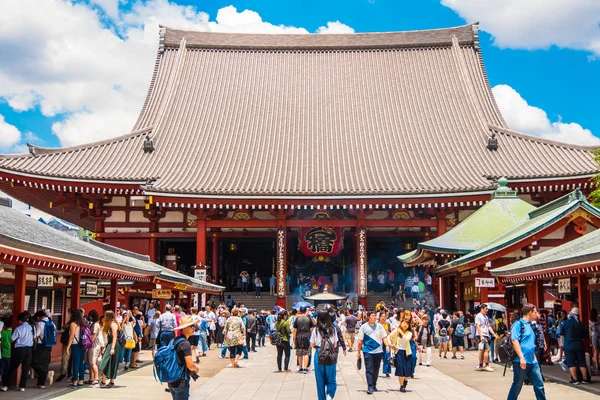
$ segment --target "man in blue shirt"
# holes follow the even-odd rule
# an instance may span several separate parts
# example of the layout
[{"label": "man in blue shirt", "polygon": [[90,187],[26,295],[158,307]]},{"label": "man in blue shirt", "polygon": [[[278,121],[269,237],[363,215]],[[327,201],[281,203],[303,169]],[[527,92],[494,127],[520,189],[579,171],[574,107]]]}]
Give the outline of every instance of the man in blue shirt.
[{"label": "man in blue shirt", "polygon": [[537,306],[528,303],[523,305],[522,312],[523,317],[512,325],[511,330],[511,336],[514,349],[517,356],[513,361],[513,381],[508,394],[508,400],[516,400],[518,397],[522,388],[524,379],[527,377],[531,382],[533,386],[536,400],[546,400],[544,385],[539,365],[535,355],[535,333],[530,323],[537,320]]}]

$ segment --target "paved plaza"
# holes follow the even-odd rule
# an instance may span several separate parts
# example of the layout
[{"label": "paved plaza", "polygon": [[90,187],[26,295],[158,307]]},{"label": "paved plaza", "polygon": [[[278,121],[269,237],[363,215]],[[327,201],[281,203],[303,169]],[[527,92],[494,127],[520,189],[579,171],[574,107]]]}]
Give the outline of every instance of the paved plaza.
[{"label": "paved plaza", "polygon": [[[435,357],[431,368],[417,367],[416,377],[408,383],[408,393],[399,393],[396,377],[386,378],[380,377],[378,384],[379,392],[367,396],[364,370],[356,370],[356,353],[350,353],[345,357],[341,354],[338,365],[338,388],[335,399],[392,399],[505,400],[513,377],[510,371],[503,377],[503,367],[497,366],[495,372],[475,372],[476,352],[467,352],[465,360],[440,360]],[[201,359],[199,380],[192,383],[191,400],[222,400],[226,399],[243,400],[282,400],[317,399],[314,374],[276,373],[275,347],[269,346],[250,354],[250,360],[240,360],[241,369],[230,369],[228,359],[217,359],[220,352],[213,347],[208,356]],[[120,372],[114,389],[107,389],[87,387],[75,390],[66,388],[69,382],[63,381],[45,389],[28,388],[24,393],[10,391],[0,396],[11,400],[32,399],[84,399],[169,400],[172,396],[154,379],[151,362],[147,361],[142,368],[124,373]],[[557,366],[545,367],[550,382],[559,379],[564,383],[546,382],[547,399],[575,398],[579,400],[599,399],[600,394],[600,381],[595,377],[596,383],[578,388],[564,384],[568,378]],[[524,386],[519,400],[535,400],[532,386]],[[150,352],[142,352],[141,360],[150,360]],[[295,358],[291,363],[291,368],[295,370]],[[34,380],[29,380],[29,387],[33,386]]]}]

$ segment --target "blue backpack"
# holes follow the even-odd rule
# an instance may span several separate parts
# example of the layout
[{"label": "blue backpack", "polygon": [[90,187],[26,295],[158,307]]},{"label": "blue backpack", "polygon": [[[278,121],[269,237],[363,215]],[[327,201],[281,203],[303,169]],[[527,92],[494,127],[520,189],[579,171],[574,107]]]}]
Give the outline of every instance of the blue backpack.
[{"label": "blue backpack", "polygon": [[170,342],[167,346],[163,347],[156,352],[154,359],[154,376],[156,380],[162,383],[172,383],[182,378],[187,370],[185,366],[180,364],[176,351],[176,346],[182,341],[186,339],[182,337],[177,337]]},{"label": "blue backpack", "polygon": [[56,328],[53,322],[49,320],[45,321],[43,338],[42,339],[42,345],[46,347],[54,347],[57,343],[57,337]]}]

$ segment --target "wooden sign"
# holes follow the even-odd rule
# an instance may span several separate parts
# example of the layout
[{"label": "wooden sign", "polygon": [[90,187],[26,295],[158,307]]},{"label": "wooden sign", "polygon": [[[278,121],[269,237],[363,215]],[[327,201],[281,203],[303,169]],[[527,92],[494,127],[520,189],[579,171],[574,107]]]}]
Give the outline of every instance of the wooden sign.
[{"label": "wooden sign", "polygon": [[85,286],[85,294],[88,296],[96,296],[98,293],[98,287],[97,283],[95,283],[87,282]]},{"label": "wooden sign", "polygon": [[[94,294],[87,294],[86,289],[86,287],[81,287],[80,290],[80,297],[85,298],[104,298],[106,293],[106,289],[103,287],[97,287],[95,296]],[[67,286],[66,291],[66,297],[70,298],[71,296],[71,292],[72,288]]]},{"label": "wooden sign", "polygon": [[54,288],[54,276],[51,274],[37,274],[37,287],[38,289],[45,288]]},{"label": "wooden sign", "polygon": [[475,287],[492,288],[496,287],[495,286],[495,278],[475,278]]},{"label": "wooden sign", "polygon": [[559,279],[558,282],[558,293],[561,294],[570,294],[571,292],[571,282],[570,278],[566,278],[564,279]]},{"label": "wooden sign", "polygon": [[187,290],[188,286],[184,284],[175,284],[174,289],[175,290],[183,291]]},{"label": "wooden sign", "polygon": [[170,289],[154,289],[152,292],[152,297],[158,299],[170,299],[172,295],[172,293]]}]

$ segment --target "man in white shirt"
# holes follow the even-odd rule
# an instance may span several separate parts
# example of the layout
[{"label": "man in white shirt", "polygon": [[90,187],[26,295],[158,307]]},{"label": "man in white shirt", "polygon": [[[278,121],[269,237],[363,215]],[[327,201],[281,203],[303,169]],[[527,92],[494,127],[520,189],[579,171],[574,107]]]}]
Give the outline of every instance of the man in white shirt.
[{"label": "man in white shirt", "polygon": [[489,342],[492,335],[496,338],[496,335],[490,324],[487,316],[488,308],[488,304],[482,304],[480,313],[476,314],[475,321],[477,332],[477,337],[479,341],[478,351],[479,355],[479,365],[474,369],[478,371],[486,371],[493,372],[493,369],[490,365],[490,359],[489,354],[490,350],[490,346]]},{"label": "man in white shirt", "polygon": [[209,331],[207,333],[207,343],[209,350],[211,345],[215,338],[214,337],[216,329],[216,322],[217,318],[215,313],[212,310],[210,306],[206,306],[205,309],[205,317],[207,324],[208,322],[208,327]]},{"label": "man in white shirt", "polygon": [[[38,376],[37,381],[37,388],[44,389],[46,380],[49,375],[49,367],[51,351],[53,346],[45,345],[51,341],[44,341],[45,337],[45,328],[47,323],[52,325],[56,335],[56,328],[52,322],[49,319],[44,311],[40,310],[33,315],[36,322],[35,327],[35,334],[34,341],[36,344],[32,359],[32,367]],[[56,336],[50,340],[56,343]],[[53,377],[50,381],[52,384]]]},{"label": "man in white shirt", "polygon": [[174,330],[177,325],[175,314],[171,313],[171,305],[165,305],[165,311],[159,318],[158,324],[159,328],[158,347],[159,349],[169,344],[171,340],[175,338]]},{"label": "man in white shirt", "polygon": [[[25,312],[23,312],[17,315],[17,321],[21,324],[13,331],[11,339],[14,347],[11,354],[11,371],[17,371],[20,365],[22,371],[27,371],[31,368],[33,340],[33,327],[27,323],[29,314]],[[25,390],[28,377],[28,373],[22,373],[19,384],[19,391],[24,392]]]},{"label": "man in white shirt", "polygon": [[357,343],[357,358],[364,357],[366,379],[368,386],[367,394],[373,394],[377,389],[377,380],[382,359],[384,355],[383,350],[383,339],[387,337],[387,333],[384,327],[376,322],[377,318],[377,313],[372,310],[369,314],[368,323],[362,324],[356,337]]}]

